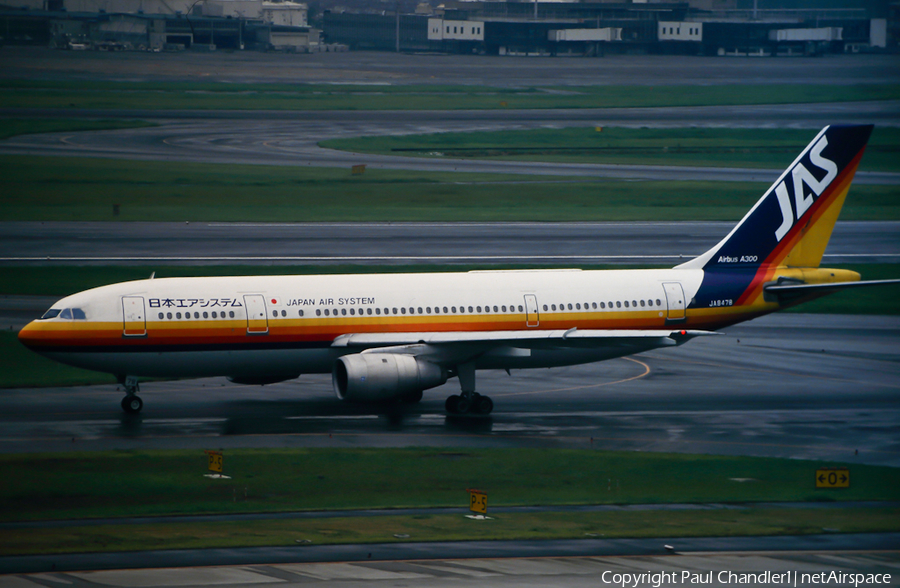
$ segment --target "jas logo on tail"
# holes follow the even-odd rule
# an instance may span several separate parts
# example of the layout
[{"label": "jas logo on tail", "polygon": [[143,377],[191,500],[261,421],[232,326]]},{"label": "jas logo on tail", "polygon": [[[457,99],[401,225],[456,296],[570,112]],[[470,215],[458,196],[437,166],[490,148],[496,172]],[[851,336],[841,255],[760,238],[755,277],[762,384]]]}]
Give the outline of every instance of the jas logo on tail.
[{"label": "jas logo on tail", "polygon": [[[783,219],[780,227],[775,231],[776,239],[780,242],[794,224],[795,220],[799,220],[837,175],[838,171],[837,165],[832,161],[823,157],[821,153],[828,144],[827,137],[823,136],[810,150],[810,163],[827,173],[822,180],[818,180],[802,163],[798,163],[791,171],[795,207],[791,206],[790,196],[786,184],[787,178],[778,184],[775,190]],[[812,193],[805,194],[804,185],[811,187]]]}]

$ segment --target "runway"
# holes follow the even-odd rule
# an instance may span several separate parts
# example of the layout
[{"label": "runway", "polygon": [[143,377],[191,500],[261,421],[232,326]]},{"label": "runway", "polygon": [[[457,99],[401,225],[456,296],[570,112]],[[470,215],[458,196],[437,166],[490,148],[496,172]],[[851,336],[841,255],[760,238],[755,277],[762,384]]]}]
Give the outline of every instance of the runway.
[{"label": "runway", "polygon": [[[530,587],[536,588],[618,586],[625,588],[665,588],[699,584],[700,575],[711,586],[782,585],[805,588],[823,585],[822,579],[832,573],[878,574],[881,585],[898,585],[900,533],[842,535],[838,534],[797,537],[717,538],[670,538],[607,540],[601,538],[562,541],[407,543],[314,547],[278,547],[231,550],[218,549],[131,553],[114,556],[126,569],[104,569],[112,557],[99,554],[88,556],[32,556],[14,562],[0,558],[0,571],[32,572],[22,576],[0,576],[2,588],[32,588],[64,585],[133,588],[165,588],[185,586],[229,587],[255,585],[322,587],[418,586],[425,588],[446,588],[477,585],[485,588]],[[754,581],[741,574],[792,574],[774,581]],[[177,568],[223,559],[239,560],[236,564]],[[873,586],[872,580],[857,585]],[[826,574],[815,581],[813,574]]]},{"label": "runway", "polygon": [[[341,167],[364,164],[373,169],[400,169],[427,172],[458,172],[617,179],[774,182],[781,170],[642,165],[619,165],[470,160],[441,157],[409,157],[350,153],[320,148],[318,144],[327,139],[362,136],[475,131],[496,131],[595,126],[797,128],[810,129],[810,139],[816,131],[829,124],[853,124],[900,125],[900,101],[877,101],[829,104],[612,109],[483,111],[260,112],[116,111],[14,111],[5,114],[55,116],[121,117],[151,119],[160,126],[139,129],[23,135],[0,141],[0,154],[76,156],[230,164]],[[855,182],[894,185],[900,184],[900,173],[861,171],[857,174]]]},{"label": "runway", "polygon": [[479,373],[478,390],[493,397],[496,406],[490,419],[473,421],[448,418],[443,411],[444,398],[458,390],[456,381],[426,392],[424,401],[401,412],[376,405],[345,404],[336,399],[328,376],[304,375],[298,380],[263,387],[233,385],[223,378],[143,384],[144,410],[138,418],[124,416],[118,404],[123,395],[114,385],[61,388],[5,390],[0,397],[0,452],[236,447],[382,447],[429,446],[480,447],[557,447],[767,456],[900,466],[900,435],[895,424],[900,421],[900,345],[900,319],[893,317],[860,317],[781,314],[726,329],[727,336],[697,339],[684,346],[591,365],[552,369]]},{"label": "runway", "polygon": [[[479,374],[479,389],[495,398],[494,414],[483,421],[461,421],[444,416],[443,399],[457,390],[455,381],[426,393],[424,401],[403,412],[339,402],[326,375],[264,387],[238,386],[221,379],[143,384],[144,410],[138,418],[123,415],[116,386],[4,390],[0,397],[0,452],[176,448],[419,446],[478,447],[559,447],[747,455],[900,466],[900,318],[780,314],[727,329],[725,337],[701,338],[681,347],[598,364],[548,370]],[[144,117],[160,124],[148,129],[20,136],[0,142],[0,153],[302,166],[346,166],[363,163],[372,168],[665,180],[774,181],[779,171],[681,167],[533,164],[359,155],[321,149],[317,143],[328,138],[381,134],[601,126],[800,128],[815,130],[833,122],[900,126],[900,101],[829,104],[564,111],[344,112],[5,111],[4,116]],[[26,222],[0,225],[0,257],[17,264],[74,263],[517,263],[522,256],[558,263],[674,263],[709,247],[730,229],[731,223],[578,224],[541,227],[506,225],[485,233],[483,226],[354,226],[355,237],[336,255],[331,240],[344,231],[340,225],[228,226],[205,223],[130,226],[130,237],[117,225],[55,224],[48,232]],[[896,569],[898,537],[818,535],[801,544],[797,538],[692,540],[690,551],[734,550],[734,555],[660,556],[665,539],[587,544],[518,543],[494,552],[479,544],[455,544],[467,561],[440,559],[443,545],[342,546],[328,556],[301,548],[261,551],[242,567],[71,573],[0,577],[0,586],[98,585],[138,587],[192,585],[301,584],[458,586],[596,586],[604,570],[773,569],[889,571]],[[856,61],[841,58],[813,68],[808,61],[661,60],[662,77],[631,58],[559,67],[559,60],[428,59],[363,55],[348,64],[317,57],[312,67],[259,67],[255,56],[240,54],[238,60],[252,59],[231,76],[270,81],[282,75],[306,81],[361,79],[377,83],[418,83],[437,73],[443,82],[515,85],[536,83],[648,83],[653,79],[702,84],[739,82],[856,83],[897,78],[895,58]],[[825,262],[896,261],[899,231],[896,223],[839,223]],[[47,75],[123,78],[142,71],[146,56],[127,56],[131,69],[92,53],[91,60]],[[180,75],[189,80],[218,59],[186,55]],[[860,172],[855,182],[900,185],[900,174]],[[868,551],[844,556],[768,552],[799,548],[811,550]],[[16,300],[4,304],[19,322],[34,301]],[[210,565],[214,556],[200,552],[200,559],[175,565]],[[382,562],[348,564],[374,551]],[[430,548],[429,562],[409,562]],[[128,565],[113,555],[106,567]],[[344,563],[298,563],[305,558]],[[620,552],[643,557],[614,558]]]},{"label": "runway", "polygon": [[[705,252],[732,230],[732,222],[450,223],[320,223],[0,222],[0,264],[31,265],[119,265],[134,264],[205,265],[238,264],[256,265],[415,264],[556,264],[625,264],[670,267]],[[894,221],[838,222],[824,258],[824,263],[887,263],[900,261],[900,222]]]}]

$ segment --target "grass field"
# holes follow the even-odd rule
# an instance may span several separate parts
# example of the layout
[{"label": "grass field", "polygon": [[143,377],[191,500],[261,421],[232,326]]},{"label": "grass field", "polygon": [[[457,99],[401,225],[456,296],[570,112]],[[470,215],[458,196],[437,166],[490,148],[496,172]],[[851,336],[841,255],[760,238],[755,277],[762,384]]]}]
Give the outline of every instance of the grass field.
[{"label": "grass field", "polygon": [[[0,554],[269,545],[289,545],[304,540],[317,544],[395,541],[394,534],[408,535],[408,541],[670,536],[717,536],[876,531],[896,531],[900,526],[900,510],[892,505],[819,509],[766,507],[769,501],[882,501],[895,499],[900,469],[856,464],[850,466],[851,488],[843,490],[816,490],[814,480],[816,469],[839,464],[794,460],[674,454],[542,449],[496,449],[458,450],[413,448],[409,449],[342,449],[232,450],[223,452],[227,480],[205,479],[206,457],[201,450],[70,453],[0,456],[0,476],[9,481],[0,488],[0,521],[185,514],[215,514],[333,509],[460,507],[459,515],[431,514],[277,520],[124,524],[6,530],[0,539]],[[742,508],[712,510],[569,513],[500,513],[493,521],[475,524],[462,517],[468,505],[467,488],[486,490],[490,506],[533,505],[668,503],[740,503]]]},{"label": "grass field", "polygon": [[204,477],[208,461],[202,450],[83,452],[0,456],[0,476],[6,481],[0,489],[0,517],[2,521],[215,513],[468,506],[467,487],[487,491],[491,506],[534,505],[664,503],[735,503],[777,501],[823,501],[896,500],[900,468],[852,464],[850,488],[839,490],[815,489],[815,470],[843,464],[782,459],[680,454],[525,448],[519,449],[374,448],[370,449],[238,449],[224,451],[224,472],[232,478],[218,481]]},{"label": "grass field", "polygon": [[[735,129],[713,128],[639,129],[590,127],[496,132],[440,133],[420,135],[382,136],[330,140],[320,143],[325,147],[361,153],[417,156],[617,164],[698,166],[784,169],[815,136],[816,131],[789,129]],[[876,127],[867,146],[860,170],[877,171],[900,171],[900,128]]]},{"label": "grass field", "polygon": [[464,517],[462,507],[459,514],[431,514],[288,520],[268,519],[236,522],[172,523],[152,523],[137,525],[68,526],[64,528],[7,530],[0,537],[0,555],[10,555],[175,549],[311,545],[446,541],[593,539],[659,537],[718,537],[897,531],[900,509],[888,507],[860,507],[836,509],[771,508],[755,505],[725,510],[654,511],[586,513],[547,512],[491,514],[492,520],[475,522]]},{"label": "grass field", "polygon": [[597,108],[777,104],[888,100],[900,98],[900,84],[833,85],[792,84],[780,85],[722,85],[704,86],[702,92],[693,86],[607,86],[516,88],[496,88],[468,85],[380,85],[372,87],[353,85],[307,84],[246,84],[203,82],[177,82],[155,83],[81,81],[0,80],[0,108],[121,109],[292,110],[413,110]]},{"label": "grass field", "polygon": [[[219,221],[223,222],[380,221],[506,221],[739,220],[769,186],[761,183],[624,181],[603,179],[557,178],[377,170],[354,176],[350,169],[236,165],[46,157],[0,156],[4,192],[0,196],[0,221]],[[841,218],[845,220],[900,219],[900,202],[896,186],[858,185],[853,187]]]}]

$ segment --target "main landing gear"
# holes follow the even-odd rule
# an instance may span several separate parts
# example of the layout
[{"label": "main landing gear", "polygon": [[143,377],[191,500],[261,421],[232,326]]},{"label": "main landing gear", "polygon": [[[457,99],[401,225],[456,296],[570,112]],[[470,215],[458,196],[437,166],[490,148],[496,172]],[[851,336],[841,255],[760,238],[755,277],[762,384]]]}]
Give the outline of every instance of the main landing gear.
[{"label": "main landing gear", "polygon": [[449,415],[489,415],[494,407],[491,398],[475,392],[475,372],[473,363],[458,365],[456,371],[459,378],[462,394],[449,396],[445,403],[445,409]]},{"label": "main landing gear", "polygon": [[119,377],[119,381],[125,388],[126,395],[121,402],[121,406],[124,411],[129,414],[136,414],[140,412],[143,406],[143,402],[140,397],[136,394],[139,390],[139,385],[136,377]]},{"label": "main landing gear", "polygon": [[468,395],[452,395],[447,398],[445,403],[445,407],[448,414],[455,415],[471,414],[476,415],[489,415],[493,408],[493,403],[490,397],[473,392]]}]

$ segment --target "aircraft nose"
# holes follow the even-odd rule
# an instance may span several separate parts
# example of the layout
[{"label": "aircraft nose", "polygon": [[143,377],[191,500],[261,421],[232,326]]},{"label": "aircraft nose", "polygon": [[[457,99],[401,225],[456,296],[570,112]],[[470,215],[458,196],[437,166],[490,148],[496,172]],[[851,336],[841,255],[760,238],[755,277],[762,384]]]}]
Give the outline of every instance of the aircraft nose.
[{"label": "aircraft nose", "polygon": [[27,347],[32,349],[37,346],[39,339],[38,333],[40,329],[37,325],[37,321],[31,321],[20,330],[18,334],[18,338],[21,343]]}]

